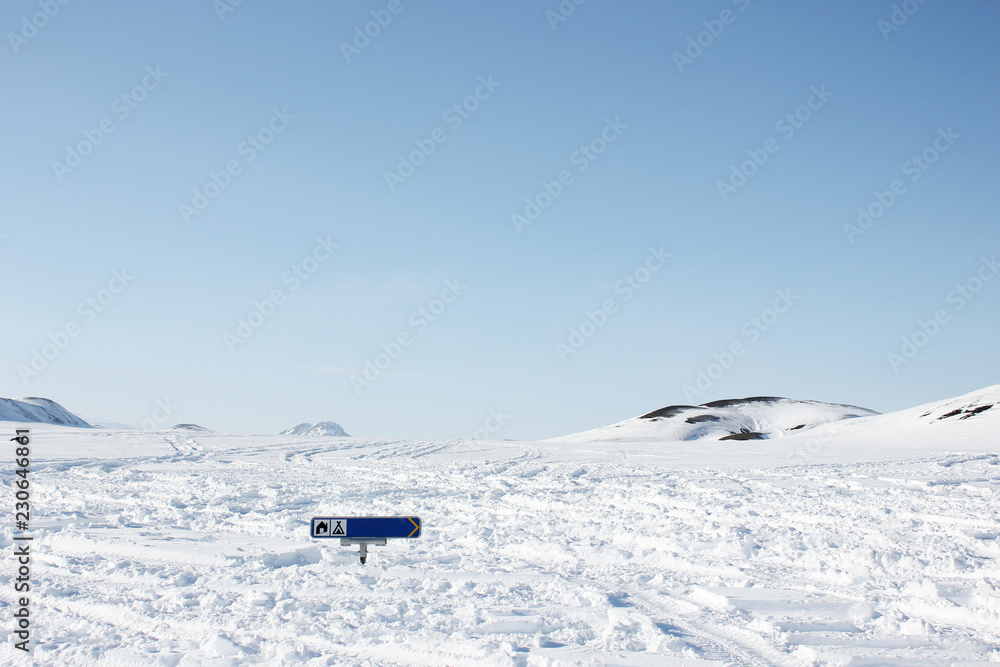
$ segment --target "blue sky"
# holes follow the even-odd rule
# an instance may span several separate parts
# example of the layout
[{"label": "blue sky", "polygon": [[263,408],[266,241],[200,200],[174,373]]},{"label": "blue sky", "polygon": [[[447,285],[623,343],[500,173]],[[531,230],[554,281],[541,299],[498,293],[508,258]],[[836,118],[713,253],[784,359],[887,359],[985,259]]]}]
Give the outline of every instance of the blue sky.
[{"label": "blue sky", "polygon": [[997,3],[785,2],[584,3],[532,2],[243,2],[223,12],[221,2],[17,2],[0,8],[3,135],[0,253],[7,278],[1,394],[49,396],[85,417],[135,423],[195,422],[219,430],[269,433],[306,421],[335,420],[358,436],[543,438],[600,426],[667,405],[755,395],[775,395],[851,403],[885,412],[970,391],[1000,380],[1000,285],[992,259],[1000,250],[998,167],[1000,86]]}]

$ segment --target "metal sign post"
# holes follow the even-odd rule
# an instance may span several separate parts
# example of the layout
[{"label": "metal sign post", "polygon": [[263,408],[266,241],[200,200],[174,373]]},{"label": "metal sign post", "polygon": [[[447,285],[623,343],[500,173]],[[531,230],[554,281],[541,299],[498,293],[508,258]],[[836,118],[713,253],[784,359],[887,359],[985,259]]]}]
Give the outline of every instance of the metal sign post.
[{"label": "metal sign post", "polygon": [[311,536],[318,539],[329,538],[339,538],[342,546],[360,545],[359,553],[361,564],[366,563],[369,546],[385,546],[388,539],[411,539],[420,537],[422,524],[419,517],[314,517],[311,522]]}]

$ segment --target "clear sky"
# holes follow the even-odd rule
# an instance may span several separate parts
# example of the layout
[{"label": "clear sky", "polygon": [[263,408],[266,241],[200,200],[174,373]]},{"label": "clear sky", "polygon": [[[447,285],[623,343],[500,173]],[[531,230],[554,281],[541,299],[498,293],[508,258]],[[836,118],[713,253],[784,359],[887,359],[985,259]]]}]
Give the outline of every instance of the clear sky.
[{"label": "clear sky", "polygon": [[136,424],[194,422],[219,430],[272,433],[305,421],[335,420],[357,436],[543,438],[600,426],[670,404],[767,394],[848,403],[888,412],[1000,382],[1000,281],[991,262],[1000,250],[998,167],[1000,100],[1000,3],[990,2],[691,2],[262,2],[8,1],[0,7],[0,111],[2,118],[0,253],[6,279],[0,396],[48,396],[84,417]]}]

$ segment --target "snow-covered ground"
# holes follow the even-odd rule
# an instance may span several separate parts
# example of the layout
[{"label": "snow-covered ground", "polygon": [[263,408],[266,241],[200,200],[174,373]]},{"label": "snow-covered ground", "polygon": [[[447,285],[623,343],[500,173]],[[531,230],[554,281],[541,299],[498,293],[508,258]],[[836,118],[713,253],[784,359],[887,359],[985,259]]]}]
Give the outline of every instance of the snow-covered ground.
[{"label": "snow-covered ground", "polygon": [[[231,435],[209,432],[128,432],[33,425],[33,613],[38,639],[34,665],[233,665],[242,664],[389,665],[972,665],[1000,663],[1000,407],[974,411],[1000,398],[1000,386],[900,413],[855,418],[766,440],[613,443],[428,441],[384,441],[355,438]],[[424,536],[371,549],[367,566],[359,564],[356,549],[310,539],[307,526],[312,515],[420,515]],[[10,643],[11,608],[4,608],[0,664],[29,663]],[[0,581],[4,606],[12,599],[12,559],[6,558]],[[8,507],[12,504],[12,460],[0,466]],[[13,553],[10,521],[6,521],[0,542],[5,554]],[[25,425],[0,422],[0,433]]]}]

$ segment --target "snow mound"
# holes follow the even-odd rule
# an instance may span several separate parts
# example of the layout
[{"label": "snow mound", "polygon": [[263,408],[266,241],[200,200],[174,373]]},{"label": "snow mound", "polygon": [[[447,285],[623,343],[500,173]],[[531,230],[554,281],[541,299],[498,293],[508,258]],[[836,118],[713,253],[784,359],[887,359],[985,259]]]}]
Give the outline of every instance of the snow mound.
[{"label": "snow mound", "polygon": [[88,428],[93,426],[67,410],[59,404],[49,399],[36,397],[14,399],[0,398],[0,421],[25,422],[44,423],[58,425]]},{"label": "snow mound", "polygon": [[714,440],[750,440],[774,438],[839,420],[877,415],[877,412],[856,406],[808,400],[797,400],[778,397],[752,397],[714,401],[699,405],[679,405],[669,406],[616,424],[553,439],[565,442],[620,442]]},{"label": "snow mound", "polygon": [[177,424],[168,428],[167,430],[180,430],[184,431],[205,432],[214,432],[209,429],[196,424],[184,423],[181,424]]},{"label": "snow mound", "polygon": [[346,431],[337,423],[332,421],[325,421],[315,424],[303,423],[299,424],[294,427],[281,432],[279,435],[327,436],[350,437]]}]

